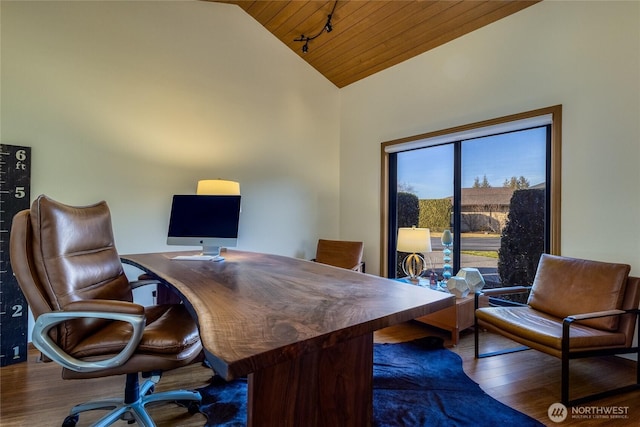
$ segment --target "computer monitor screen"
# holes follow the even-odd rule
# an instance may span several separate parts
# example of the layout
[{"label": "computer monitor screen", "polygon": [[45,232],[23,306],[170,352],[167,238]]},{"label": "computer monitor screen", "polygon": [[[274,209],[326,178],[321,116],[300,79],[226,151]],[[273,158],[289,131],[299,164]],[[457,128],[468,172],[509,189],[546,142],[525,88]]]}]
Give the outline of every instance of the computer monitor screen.
[{"label": "computer monitor screen", "polygon": [[234,247],[237,243],[240,208],[240,195],[173,195],[167,241],[168,245],[203,246],[203,255],[217,256],[221,247]]}]

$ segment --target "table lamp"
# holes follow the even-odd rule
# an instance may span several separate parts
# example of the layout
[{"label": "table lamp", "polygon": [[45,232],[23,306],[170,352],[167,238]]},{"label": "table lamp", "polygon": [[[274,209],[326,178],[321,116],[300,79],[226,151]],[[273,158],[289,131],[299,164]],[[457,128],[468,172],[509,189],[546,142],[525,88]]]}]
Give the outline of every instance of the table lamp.
[{"label": "table lamp", "polygon": [[398,228],[397,251],[411,253],[403,259],[402,268],[404,272],[408,277],[410,281],[416,283],[419,281],[419,277],[426,268],[426,264],[425,259],[419,253],[431,252],[430,230],[427,228],[416,228],[415,226],[410,228]]},{"label": "table lamp", "polygon": [[212,180],[199,180],[197,186],[196,195],[240,195],[240,186],[238,182],[219,179],[214,179]]}]

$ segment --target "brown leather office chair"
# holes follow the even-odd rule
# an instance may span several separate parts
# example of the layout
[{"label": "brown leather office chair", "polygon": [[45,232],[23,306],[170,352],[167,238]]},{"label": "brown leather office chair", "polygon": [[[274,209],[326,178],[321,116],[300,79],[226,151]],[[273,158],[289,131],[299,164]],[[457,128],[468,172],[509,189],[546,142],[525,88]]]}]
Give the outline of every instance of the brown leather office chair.
[{"label": "brown leather office chair", "polygon": [[[121,419],[143,426],[155,426],[145,409],[146,404],[169,401],[186,405],[191,413],[197,412],[201,398],[198,392],[178,390],[153,394],[154,385],[159,381],[161,372],[187,365],[200,359],[202,350],[197,327],[184,306],[179,304],[144,307],[132,302],[132,287],[126,277],[115,247],[109,210],[105,202],[85,207],[67,206],[40,195],[28,210],[21,211],[14,217],[10,237],[10,254],[12,268],[35,318],[31,342],[42,352],[44,361],[53,361],[63,366],[62,377],[66,379],[81,379],[126,374],[125,398],[115,398],[81,404],[73,407],[62,426],[75,426],[81,412],[97,409],[112,410],[97,422],[95,426],[107,426]],[[139,388],[139,372],[149,379]]]},{"label": "brown leather office chair", "polygon": [[[634,354],[639,361],[640,351],[638,345],[633,345],[635,331],[636,344],[640,334],[636,329],[636,322],[640,315],[638,307],[640,298],[640,278],[628,276],[630,269],[629,265],[578,259],[542,254],[532,286],[486,289],[476,294],[475,327],[475,358],[493,356],[532,348],[561,359],[561,402],[569,407],[616,393],[640,388],[640,369],[637,361],[635,383],[603,392],[574,399],[569,399],[569,361],[573,359],[609,355]],[[505,336],[525,346],[491,353],[481,354],[479,350],[479,328],[484,328]],[[529,292],[527,304],[519,304],[498,299],[499,295],[523,292]]]},{"label": "brown leather office chair", "polygon": [[319,239],[317,246],[316,256],[314,260],[316,262],[352,270],[357,271],[364,272],[363,251],[363,244],[362,242]]}]

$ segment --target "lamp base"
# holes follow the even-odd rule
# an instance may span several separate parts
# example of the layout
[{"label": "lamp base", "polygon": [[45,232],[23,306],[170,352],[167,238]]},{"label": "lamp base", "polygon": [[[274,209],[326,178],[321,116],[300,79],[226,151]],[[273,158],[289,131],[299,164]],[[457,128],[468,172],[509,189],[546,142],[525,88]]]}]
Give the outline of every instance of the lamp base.
[{"label": "lamp base", "polygon": [[402,268],[404,272],[408,277],[411,282],[417,283],[421,274],[425,271],[426,267],[426,263],[423,257],[418,254],[414,253],[407,256],[404,260],[402,264]]}]

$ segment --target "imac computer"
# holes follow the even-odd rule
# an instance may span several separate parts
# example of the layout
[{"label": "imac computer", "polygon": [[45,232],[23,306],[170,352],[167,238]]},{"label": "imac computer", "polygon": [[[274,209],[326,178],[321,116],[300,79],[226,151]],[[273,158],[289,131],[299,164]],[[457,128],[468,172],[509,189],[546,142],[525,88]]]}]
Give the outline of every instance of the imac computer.
[{"label": "imac computer", "polygon": [[167,240],[167,245],[203,246],[202,254],[195,256],[179,256],[174,259],[193,260],[212,260],[217,261],[225,259],[220,254],[220,247],[234,247],[237,243],[241,196],[237,195],[174,195],[172,203]]}]

